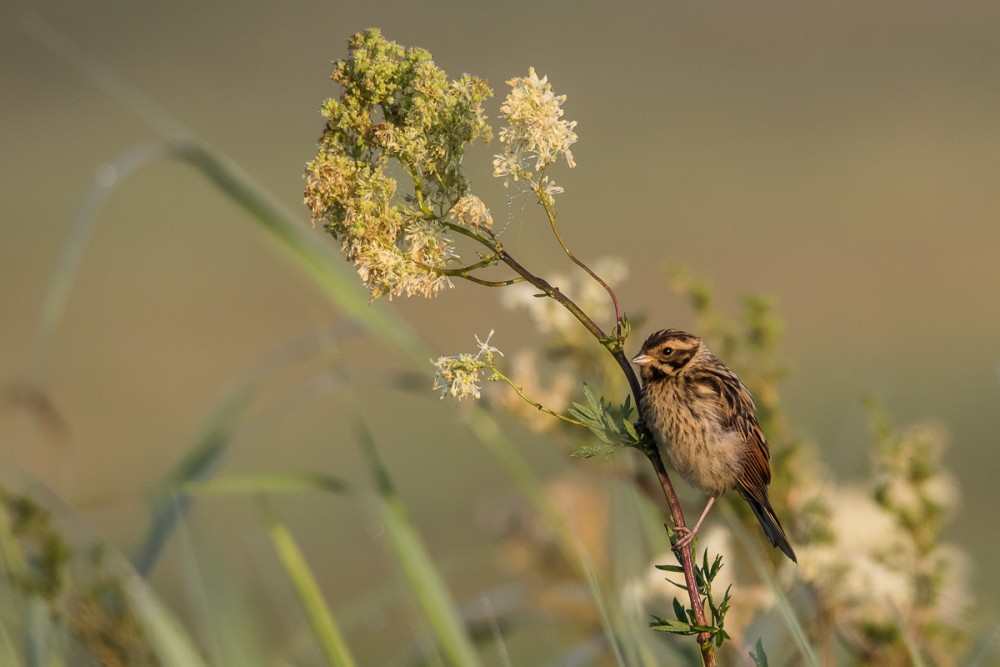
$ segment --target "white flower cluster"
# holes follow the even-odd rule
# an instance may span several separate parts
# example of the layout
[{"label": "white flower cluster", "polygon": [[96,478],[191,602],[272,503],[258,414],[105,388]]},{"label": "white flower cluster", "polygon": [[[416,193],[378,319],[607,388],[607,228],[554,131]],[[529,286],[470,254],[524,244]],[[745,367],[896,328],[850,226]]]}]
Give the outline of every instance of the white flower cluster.
[{"label": "white flower cluster", "polygon": [[[882,433],[875,461],[874,487],[851,486],[829,489],[822,495],[831,498],[826,537],[801,548],[798,572],[815,589],[822,604],[846,633],[849,642],[861,647],[877,645],[894,637],[902,621],[923,639],[931,655],[962,643],[961,623],[970,606],[969,582],[970,570],[968,557],[958,548],[941,542],[940,532],[945,520],[958,502],[958,489],[951,474],[941,468],[941,458],[948,439],[942,429],[928,422],[899,433]],[[948,638],[943,645],[935,643],[942,636]]]},{"label": "white flower cluster", "polygon": [[[442,398],[449,395],[459,400],[471,397],[477,399],[481,397],[481,388],[479,384],[481,371],[494,371],[495,367],[494,363],[495,355],[503,356],[501,351],[489,344],[494,332],[492,329],[484,342],[475,336],[479,348],[477,353],[464,353],[454,356],[442,356],[433,362],[437,372],[435,377],[434,388],[440,390]],[[492,373],[487,380],[495,379]]]},{"label": "white flower cluster", "polygon": [[491,214],[483,201],[478,196],[467,194],[458,200],[450,210],[449,215],[453,222],[466,227],[488,229],[492,227],[493,222]]},{"label": "white flower cluster", "polygon": [[[557,160],[560,155],[564,156],[569,167],[576,167],[570,147],[578,139],[574,131],[577,122],[562,120],[564,113],[561,107],[567,96],[554,94],[546,77],[539,78],[533,68],[529,68],[529,76],[514,78],[507,82],[512,88],[501,107],[501,113],[509,125],[499,131],[499,139],[505,150],[494,158],[494,176],[505,179],[505,184],[523,179],[537,186],[535,175]],[[541,185],[549,197],[563,190],[544,177]]]}]

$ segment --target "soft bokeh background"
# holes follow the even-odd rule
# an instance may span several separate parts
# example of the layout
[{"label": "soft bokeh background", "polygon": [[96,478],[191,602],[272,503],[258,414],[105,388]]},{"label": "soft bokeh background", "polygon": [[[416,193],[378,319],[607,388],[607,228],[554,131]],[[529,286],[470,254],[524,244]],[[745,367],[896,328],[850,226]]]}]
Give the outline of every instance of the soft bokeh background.
[{"label": "soft bokeh background", "polygon": [[[567,117],[578,121],[577,170],[560,169],[560,218],[567,241],[584,259],[615,253],[632,267],[620,294],[629,312],[645,311],[651,326],[689,326],[691,312],[667,289],[662,263],[679,261],[712,278],[721,300],[734,310],[743,292],[773,293],[787,324],[784,349],[792,365],[784,396],[796,427],[816,441],[824,459],[844,479],[866,471],[868,440],[860,396],[871,391],[904,423],[927,416],[940,418],[954,435],[947,461],[960,480],[964,504],[947,534],[973,552],[982,599],[993,609],[1000,583],[990,567],[1000,559],[995,510],[1000,442],[1000,6],[992,2],[827,3],[795,6],[709,2],[587,3],[360,3],[81,3],[6,2],[0,10],[0,240],[0,383],[13,384],[27,372],[42,301],[69,224],[99,166],[155,134],[149,124],[42,42],[38,26],[46,24],[124,80],[213,148],[229,156],[289,207],[301,211],[302,171],[321,129],[319,101],[338,92],[328,78],[331,60],[345,56],[348,35],[373,25],[401,44],[426,47],[453,77],[465,71],[488,78],[502,99],[505,80],[533,66],[567,96]],[[8,404],[0,415],[3,461],[29,471],[82,511],[96,531],[128,550],[146,521],[144,498],[183,452],[225,387],[276,349],[317,328],[336,326],[342,317],[253,230],[244,213],[183,164],[158,162],[123,182],[99,217],[43,376],[49,396],[68,426],[63,434],[48,433]],[[378,374],[345,396],[282,408],[280,398],[297,376],[275,380],[226,465],[227,471],[320,469],[365,484],[350,417],[356,408],[366,415],[404,498],[460,598],[490,580],[484,513],[507,494],[504,478],[457,424],[454,407],[433,397],[388,389]],[[390,564],[362,505],[314,498],[282,505],[337,605],[365,599]],[[522,320],[500,311],[495,295],[463,284],[434,301],[393,302],[441,355],[470,349],[474,334],[497,328],[496,343],[506,350],[528,341]],[[479,146],[466,157],[475,188],[491,207],[509,249],[537,270],[568,270],[534,208],[510,199],[489,177],[490,149]],[[251,577],[268,570],[254,511],[227,499],[193,514],[193,539],[214,555],[249,553],[232,568]],[[355,378],[400,365],[373,342],[355,337],[342,342]],[[523,433],[525,453],[545,471],[567,464],[543,442]],[[260,606],[279,610],[283,594],[277,584],[259,587]]]}]

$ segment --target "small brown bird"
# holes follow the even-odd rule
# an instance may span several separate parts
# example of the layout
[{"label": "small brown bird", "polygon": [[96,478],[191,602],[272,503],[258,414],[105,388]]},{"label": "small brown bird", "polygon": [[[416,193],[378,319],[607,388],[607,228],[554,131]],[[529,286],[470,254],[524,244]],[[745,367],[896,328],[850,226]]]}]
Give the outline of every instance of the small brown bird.
[{"label": "small brown bird", "polygon": [[718,496],[733,488],[749,503],[770,542],[797,563],[796,556],[769,502],[767,488],[770,481],[769,452],[767,442],[755,416],[756,408],[749,392],[737,376],[703,344],[701,338],[681,330],[667,329],[650,335],[632,362],[640,366],[640,374],[643,384],[642,406],[645,423],[662,451],[685,480],[709,496],[708,504],[692,530],[684,528],[676,546],[683,546],[691,541]]}]

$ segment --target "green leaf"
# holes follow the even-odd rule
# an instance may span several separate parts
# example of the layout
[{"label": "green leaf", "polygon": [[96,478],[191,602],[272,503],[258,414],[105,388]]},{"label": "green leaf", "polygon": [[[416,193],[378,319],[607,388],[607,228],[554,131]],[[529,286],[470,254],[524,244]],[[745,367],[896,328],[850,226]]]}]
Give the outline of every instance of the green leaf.
[{"label": "green leaf", "polygon": [[695,630],[693,626],[689,623],[672,619],[664,619],[653,615],[654,621],[649,624],[651,630],[673,634],[688,635],[698,634],[699,630]]},{"label": "green leaf", "polygon": [[715,634],[717,629],[711,626],[707,626],[684,622],[673,619],[665,619],[654,616],[654,621],[649,626],[652,630],[656,631],[682,635],[693,635],[703,633]]},{"label": "green leaf", "polygon": [[661,565],[654,565],[655,568],[660,570],[665,571],[676,573],[683,573],[683,567],[676,565],[663,564]]},{"label": "green leaf", "polygon": [[604,397],[596,398],[588,385],[583,383],[583,392],[586,404],[573,402],[569,411],[572,416],[583,424],[602,442],[613,447],[632,447],[638,444],[640,437],[631,420],[632,408],[630,398],[626,398],[621,407],[616,410]]},{"label": "green leaf", "polygon": [[687,622],[687,613],[682,603],[675,597],[673,600],[673,609],[676,617],[678,621],[683,622]]},{"label": "green leaf", "polygon": [[573,451],[569,456],[577,458],[595,458],[600,457],[606,460],[612,456],[618,448],[609,444],[602,445],[598,444],[596,445],[584,445]]},{"label": "green leaf", "polygon": [[762,644],[762,639],[758,638],[754,649],[749,652],[749,655],[754,663],[755,667],[768,667],[768,660]]}]

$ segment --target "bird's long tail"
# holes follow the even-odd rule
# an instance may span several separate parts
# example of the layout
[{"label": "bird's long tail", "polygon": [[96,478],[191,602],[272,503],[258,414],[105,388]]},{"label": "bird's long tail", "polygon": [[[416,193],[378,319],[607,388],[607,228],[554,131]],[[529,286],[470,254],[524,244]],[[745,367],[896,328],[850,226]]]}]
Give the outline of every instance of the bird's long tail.
[{"label": "bird's long tail", "polygon": [[760,501],[741,491],[741,495],[746,499],[763,529],[765,534],[772,545],[780,550],[793,561],[797,563],[797,558],[774,511],[766,497]]}]

